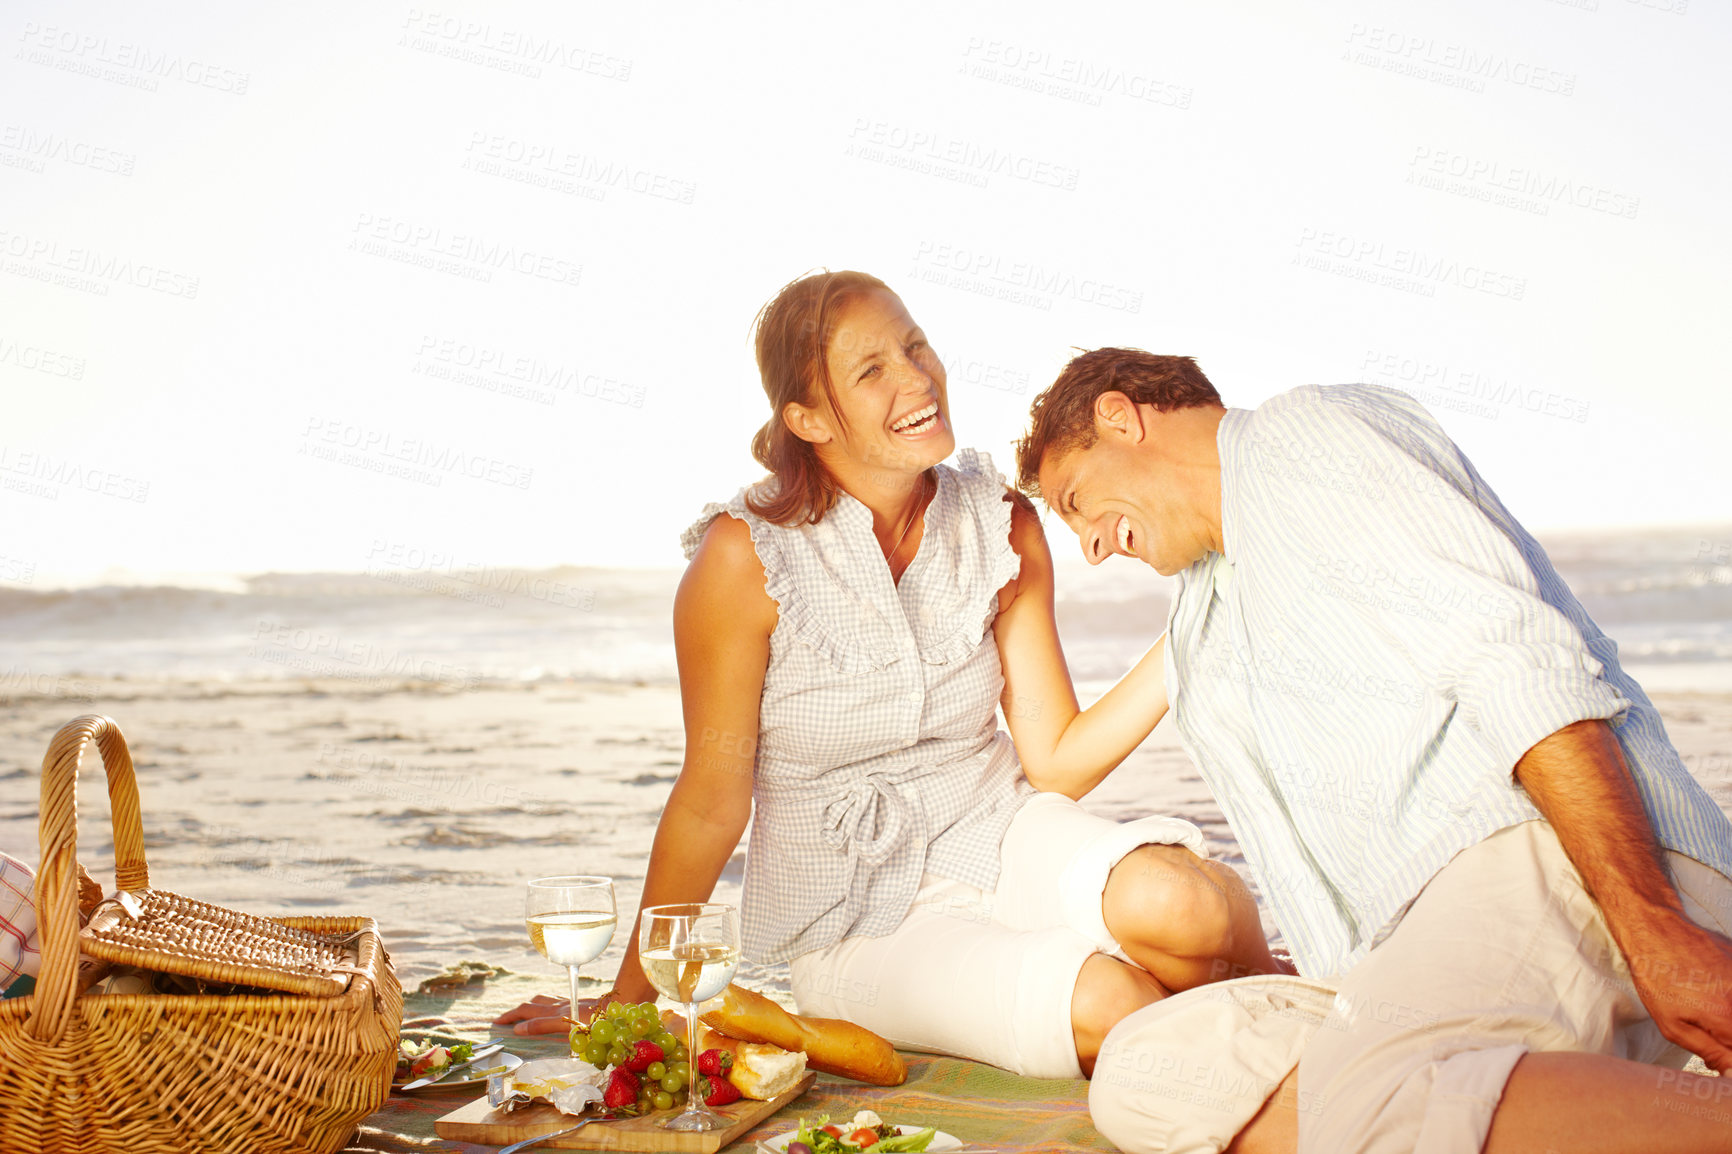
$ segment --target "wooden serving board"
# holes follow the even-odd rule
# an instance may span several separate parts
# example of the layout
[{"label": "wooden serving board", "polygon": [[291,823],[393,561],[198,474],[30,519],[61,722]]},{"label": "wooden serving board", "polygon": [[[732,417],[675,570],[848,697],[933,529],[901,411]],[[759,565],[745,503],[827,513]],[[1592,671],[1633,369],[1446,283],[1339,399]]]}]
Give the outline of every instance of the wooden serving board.
[{"label": "wooden serving board", "polygon": [[[809,1070],[795,1086],[770,1101],[741,1100],[715,1110],[732,1121],[726,1128],[705,1132],[680,1132],[665,1130],[662,1125],[675,1111],[656,1112],[644,1117],[590,1123],[574,1133],[545,1142],[544,1148],[586,1149],[643,1152],[677,1152],[681,1154],[713,1154],[805,1092],[816,1081],[816,1073]],[[490,1108],[484,1096],[435,1121],[437,1136],[454,1141],[500,1146],[569,1127],[576,1120],[545,1103],[537,1103],[507,1112]]]}]

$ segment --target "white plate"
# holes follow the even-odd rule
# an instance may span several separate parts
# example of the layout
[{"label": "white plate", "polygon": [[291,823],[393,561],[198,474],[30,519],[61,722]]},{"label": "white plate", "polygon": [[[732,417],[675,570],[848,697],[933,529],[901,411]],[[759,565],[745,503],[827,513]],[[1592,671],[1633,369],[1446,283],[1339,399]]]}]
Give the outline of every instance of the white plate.
[{"label": "white plate", "polygon": [[[939,1152],[957,1148],[965,1145],[959,1139],[943,1131],[937,1131],[926,1149],[931,1152]],[[767,1145],[779,1154],[783,1154],[798,1132],[798,1130],[767,1140]],[[927,1127],[917,1125],[895,1124],[899,1134],[917,1133]]]},{"label": "white plate", "polygon": [[481,1059],[474,1066],[454,1077],[405,1091],[400,1083],[393,1083],[391,1091],[418,1094],[440,1092],[455,1088],[468,1088],[485,1085],[487,1079],[485,1075],[475,1073],[503,1066],[512,1071],[523,1064],[523,1059],[507,1052],[498,1052]]}]

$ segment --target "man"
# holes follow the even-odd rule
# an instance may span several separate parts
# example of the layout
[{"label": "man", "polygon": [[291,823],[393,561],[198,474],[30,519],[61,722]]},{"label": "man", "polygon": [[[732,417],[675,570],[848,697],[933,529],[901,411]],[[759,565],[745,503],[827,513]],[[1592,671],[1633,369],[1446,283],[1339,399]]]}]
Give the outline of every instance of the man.
[{"label": "man", "polygon": [[[1428,413],[1406,394],[1370,386],[1302,387],[1251,410],[1227,410],[1192,359],[1103,348],[1077,357],[1032,407],[1033,429],[1018,447],[1020,484],[1064,518],[1092,563],[1122,553],[1179,579],[1169,620],[1167,688],[1181,740],[1218,798],[1304,977],[1207,986],[1149,1008],[1114,1030],[1123,1076],[1104,1051],[1091,1102],[1099,1125],[1126,1149],[1173,1149],[1183,1103],[1252,1103],[1199,1149],[1237,1138],[1236,1149],[1290,1149],[1295,1124],[1300,1154],[1367,1151],[1732,1150],[1732,1100],[1717,1081],[1677,1072],[1692,1051],[1720,1072],[1732,1071],[1732,941],[1732,827],[1672,750],[1656,711],[1544,555]],[[1175,1045],[1215,1046],[1215,1065],[1174,1056]],[[1220,1085],[1229,1071],[1261,1086]],[[1273,1081],[1286,1089],[1257,1113]],[[1243,1029],[1227,1046],[1208,1034]]]}]

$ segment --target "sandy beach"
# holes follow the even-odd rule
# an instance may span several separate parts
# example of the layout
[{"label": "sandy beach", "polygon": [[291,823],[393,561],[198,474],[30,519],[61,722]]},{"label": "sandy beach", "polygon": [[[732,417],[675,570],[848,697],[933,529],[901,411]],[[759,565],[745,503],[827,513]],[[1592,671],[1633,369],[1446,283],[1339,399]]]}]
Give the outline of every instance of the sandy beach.
[{"label": "sandy beach", "polygon": [[[677,689],[668,685],[540,681],[520,685],[360,687],[345,680],[161,681],[83,679],[39,686],[0,698],[0,848],[35,863],[40,762],[53,731],[79,713],[104,712],[121,723],[137,763],[152,881],[159,887],[255,913],[360,913],[377,919],[407,987],[458,960],[476,959],[544,977],[547,991],[562,989],[562,974],[530,951],[522,918],[522,883],[536,876],[595,872],[615,877],[623,923],[636,909],[655,822],[679,767],[683,744]],[[1205,829],[1216,855],[1243,866],[1231,833],[1168,722],[1084,802],[1093,811],[1120,820],[1156,813],[1185,817]],[[1732,809],[1732,693],[1657,693],[1654,698],[1686,763],[1724,808]],[[105,785],[92,770],[80,790],[80,857],[100,880],[111,885],[112,850]],[[623,925],[608,953],[587,971],[600,980],[612,974],[626,940]],[[723,875],[717,900],[737,900],[744,847]],[[756,987],[786,991],[784,968],[741,974]],[[1090,682],[1085,699],[1105,688]]]}]

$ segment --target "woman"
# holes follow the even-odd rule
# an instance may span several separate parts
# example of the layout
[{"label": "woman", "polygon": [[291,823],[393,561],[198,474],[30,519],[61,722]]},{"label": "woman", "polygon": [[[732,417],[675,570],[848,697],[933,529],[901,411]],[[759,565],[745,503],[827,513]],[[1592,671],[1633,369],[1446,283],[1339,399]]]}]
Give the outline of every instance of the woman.
[{"label": "woman", "polygon": [[[1109,1029],[1125,1015],[1174,991],[1232,974],[1276,972],[1250,895],[1232,870],[1209,860],[1198,829],[1165,817],[1120,824],[1090,816],[1073,800],[1088,792],[1148,734],[1165,711],[1160,643],[1098,704],[1079,712],[1054,625],[1051,557],[1033,507],[1007,490],[984,456],[964,450],[953,468],[939,464],[955,450],[941,363],[895,293],[865,273],[841,272],[810,276],[787,286],[758,316],[755,353],[773,412],[752,446],[772,477],[707,510],[684,538],[690,565],[675,599],[675,633],[687,743],[683,768],[657,828],[641,905],[706,900],[757,807],[741,905],[745,954],[759,964],[787,960],[801,1012],[858,1021],[903,1047],[963,1055],[1033,1076],[1086,1076]],[[638,963],[635,930],[610,998],[655,999]],[[507,1014],[501,1022],[564,1012],[552,999]],[[1011,737],[995,727],[1001,703]]]}]

